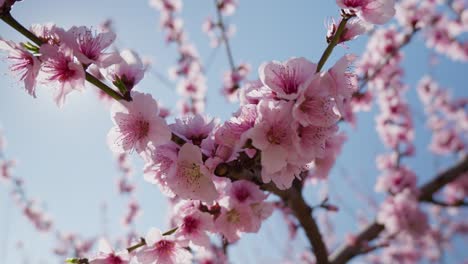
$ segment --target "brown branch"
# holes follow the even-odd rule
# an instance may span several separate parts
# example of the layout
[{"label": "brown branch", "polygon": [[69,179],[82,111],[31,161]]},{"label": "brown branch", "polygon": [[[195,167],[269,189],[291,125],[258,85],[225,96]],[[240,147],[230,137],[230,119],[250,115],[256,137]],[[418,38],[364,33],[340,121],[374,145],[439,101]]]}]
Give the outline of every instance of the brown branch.
[{"label": "brown branch", "polygon": [[[379,236],[381,232],[386,228],[377,222],[373,222],[357,235],[356,242],[351,245],[344,245],[333,253],[330,257],[330,264],[336,264],[345,263],[354,257],[362,253],[361,245],[365,242],[371,241]],[[419,188],[420,192],[419,199],[421,201],[426,201],[432,199],[433,194],[438,191],[447,184],[455,180],[463,174],[468,172],[468,156],[466,156],[453,166],[440,173],[430,181]]]},{"label": "brown branch", "polygon": [[442,207],[463,207],[468,206],[468,202],[463,200],[460,200],[450,203],[434,199],[433,197],[432,199],[428,200],[422,200],[422,202],[426,202],[432,204]]},{"label": "brown branch", "polygon": [[259,163],[259,154],[252,159],[248,158],[244,153],[241,153],[238,159],[228,163],[222,163],[216,168],[215,173],[217,176],[230,178],[232,180],[246,180],[251,181],[259,185],[261,189],[272,193],[280,197],[291,210],[301,225],[312,247],[313,253],[314,253],[319,264],[325,264],[329,263],[328,258],[328,252],[317,224],[312,215],[312,209],[305,200],[302,194],[302,184],[299,180],[295,180],[292,187],[287,190],[279,190],[274,183],[263,184],[260,180],[261,167]]}]

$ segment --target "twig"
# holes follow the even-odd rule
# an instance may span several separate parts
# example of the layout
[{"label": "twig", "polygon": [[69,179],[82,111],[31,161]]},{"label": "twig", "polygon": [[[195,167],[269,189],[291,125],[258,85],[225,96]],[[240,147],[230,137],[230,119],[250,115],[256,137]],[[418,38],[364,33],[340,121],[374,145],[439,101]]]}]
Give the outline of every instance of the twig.
[{"label": "twig", "polygon": [[346,25],[349,19],[353,17],[355,15],[349,15],[345,14],[342,10],[342,19],[336,31],[336,32],[323,53],[318,63],[317,67],[316,72],[320,72],[326,62],[331,54],[333,50],[339,42],[339,41],[342,36],[346,31]]},{"label": "twig", "polygon": [[[345,263],[354,257],[360,254],[361,250],[361,243],[364,241],[371,241],[378,237],[385,227],[375,221],[370,224],[356,236],[356,242],[352,245],[344,245],[333,253],[330,257],[330,264],[336,264]],[[438,174],[430,181],[419,188],[420,192],[419,199],[421,201],[425,201],[432,198],[433,194],[438,191],[447,184],[455,180],[463,174],[468,172],[468,156],[465,156],[464,158],[453,166]]]},{"label": "twig", "polygon": [[[36,44],[36,45],[41,46],[44,42],[36,36],[11,16],[11,14],[7,12],[0,15],[0,18],[7,24]],[[127,101],[131,101],[131,98],[127,96],[125,97],[120,94],[102,82],[92,75],[85,71],[86,75],[86,80],[94,85],[113,98],[118,101],[123,100]]]},{"label": "twig", "polygon": [[231,69],[232,73],[236,71],[236,67],[234,61],[232,53],[230,46],[229,40],[227,35],[225,26],[218,1],[219,0],[214,0],[218,20],[217,24],[219,27],[221,32],[221,36],[223,40],[226,51]]}]

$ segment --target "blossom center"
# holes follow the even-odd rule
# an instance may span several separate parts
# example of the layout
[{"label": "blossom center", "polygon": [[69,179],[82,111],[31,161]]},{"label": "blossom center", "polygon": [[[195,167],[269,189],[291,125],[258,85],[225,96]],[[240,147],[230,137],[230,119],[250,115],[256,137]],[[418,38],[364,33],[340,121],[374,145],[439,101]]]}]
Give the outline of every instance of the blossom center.
[{"label": "blossom center", "polygon": [[199,221],[193,217],[189,216],[188,216],[184,218],[184,220],[183,227],[185,232],[190,234],[197,230],[199,225]]},{"label": "blossom center", "polygon": [[240,221],[240,213],[235,209],[231,209],[231,210],[227,212],[227,221],[231,223],[239,223]]},{"label": "blossom center", "polygon": [[267,133],[267,139],[269,143],[278,145],[281,144],[283,137],[284,139],[285,133],[281,129],[277,129],[271,128]]},{"label": "blossom center", "polygon": [[198,164],[194,163],[185,163],[181,165],[182,173],[185,177],[188,180],[186,181],[190,184],[193,184],[197,182],[203,175]]}]

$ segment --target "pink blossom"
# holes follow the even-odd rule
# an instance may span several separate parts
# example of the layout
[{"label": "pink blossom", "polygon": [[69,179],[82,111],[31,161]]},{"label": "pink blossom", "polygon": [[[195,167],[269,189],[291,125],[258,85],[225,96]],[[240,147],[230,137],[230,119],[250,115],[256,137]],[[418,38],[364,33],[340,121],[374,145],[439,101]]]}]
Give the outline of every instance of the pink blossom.
[{"label": "pink blossom", "polygon": [[236,0],[219,0],[218,3],[218,7],[221,11],[224,16],[229,16],[233,14],[234,14],[238,4]]},{"label": "pink blossom", "polygon": [[[364,34],[371,30],[373,26],[365,21],[358,18],[354,18],[349,20],[346,25],[344,33],[340,37],[337,43],[342,43],[351,40],[355,39],[359,36]],[[333,20],[331,20],[328,25],[327,30],[327,41],[330,42],[335,35],[337,30],[338,26],[341,22],[337,23]]]},{"label": "pink blossom", "polygon": [[170,236],[162,236],[162,233],[158,230],[152,227],[145,238],[146,246],[141,250],[136,253],[136,257],[138,261],[142,264],[192,264],[192,255]]},{"label": "pink blossom", "polygon": [[116,37],[115,33],[109,31],[97,34],[94,34],[89,28],[82,26],[78,27],[74,26],[67,31],[69,38],[64,40],[68,46],[72,48],[77,59],[83,64],[88,65],[93,63],[100,67],[106,68],[107,67],[118,62],[121,58],[115,53],[104,53],[104,50],[110,46],[114,41]]},{"label": "pink blossom", "polygon": [[315,158],[323,158],[326,154],[326,143],[338,130],[338,125],[333,125],[329,127],[306,126],[308,127],[299,126],[297,130],[298,136],[298,140],[294,141],[297,152],[299,156],[308,161],[309,161]]},{"label": "pink blossom", "polygon": [[113,65],[109,67],[107,73],[110,80],[115,83],[123,83],[128,91],[132,90],[135,85],[141,81],[144,75],[146,68],[139,56],[134,51],[128,50],[124,50],[120,52],[121,60],[118,64]]},{"label": "pink blossom", "polygon": [[385,226],[388,231],[392,234],[395,234],[399,232],[403,235],[409,235],[409,236],[417,239],[423,236],[427,232],[429,227],[428,222],[427,215],[419,208],[419,204],[415,195],[411,191],[410,189],[406,189],[394,196],[388,197],[381,206],[377,216],[377,221]]},{"label": "pink blossom", "polygon": [[220,145],[224,145],[233,148],[239,143],[242,145],[245,142],[239,142],[246,131],[247,131],[254,126],[257,116],[257,110],[255,105],[249,104],[241,107],[237,113],[230,120],[226,122],[216,130],[215,135],[215,142]]},{"label": "pink blossom", "polygon": [[11,41],[7,41],[0,38],[0,49],[8,53],[7,59],[11,62],[10,70],[20,76],[20,80],[24,81],[25,88],[28,93],[35,98],[36,96],[35,90],[36,84],[36,79],[38,75],[40,67],[40,61],[36,57],[21,46]]},{"label": "pink blossom", "polygon": [[176,233],[175,232],[175,237],[182,243],[186,242],[188,247],[188,241],[195,245],[201,246],[206,248],[210,246],[210,241],[208,236],[207,231],[213,231],[213,218],[210,214],[202,212],[198,209],[199,202],[189,201],[183,201],[176,205],[174,210],[175,216],[175,224],[179,227]]},{"label": "pink blossom", "polygon": [[30,29],[32,33],[38,37],[42,42],[47,43],[54,46],[58,46],[62,44],[63,38],[67,38],[67,33],[63,28],[59,27],[52,23],[42,24],[33,24]]},{"label": "pink blossom", "polygon": [[342,8],[344,8],[356,13],[358,16],[364,20],[374,24],[384,24],[388,22],[395,14],[395,0],[336,0],[337,4]]},{"label": "pink blossom", "polygon": [[450,183],[446,186],[444,190],[444,194],[449,204],[450,203],[455,203],[461,201],[463,201],[467,196],[468,198],[468,173],[465,173],[462,175],[456,180]]},{"label": "pink blossom", "polygon": [[205,93],[207,89],[206,86],[206,81],[204,77],[200,75],[196,75],[180,81],[177,86],[177,92],[181,95],[187,97],[189,97],[199,99],[203,99]]},{"label": "pink blossom", "polygon": [[299,93],[307,83],[307,80],[314,76],[316,68],[316,64],[314,64],[304,58],[292,58],[282,63],[277,61],[274,61],[262,64],[259,69],[259,75],[263,84],[275,92],[277,97],[281,99],[293,100],[297,98]]},{"label": "pink blossom", "polygon": [[128,152],[134,149],[141,155],[147,154],[155,147],[169,142],[171,138],[171,133],[165,121],[158,114],[159,111],[157,102],[153,99],[151,95],[137,92],[132,92],[133,101],[129,102],[123,101],[115,102],[112,106],[111,113],[112,119],[115,125],[110,131],[108,135],[108,142],[111,149],[115,152],[119,153]]},{"label": "pink blossom", "polygon": [[223,80],[223,88],[222,93],[226,96],[229,101],[234,101],[238,99],[238,91],[240,87],[241,82],[245,80],[250,71],[250,65],[246,64],[240,64],[235,71],[229,71],[225,72]]},{"label": "pink blossom", "polygon": [[343,116],[346,112],[345,108],[349,105],[352,94],[357,90],[357,77],[355,73],[350,71],[349,69],[351,65],[356,58],[356,56],[348,54],[344,56],[336,62],[334,66],[328,70],[328,74],[331,76],[335,83],[335,85],[330,92],[330,94],[334,99],[338,110]]},{"label": "pink blossom", "polygon": [[176,172],[177,152],[177,147],[175,143],[170,143],[159,146],[156,150],[151,152],[149,159],[150,161],[146,166],[144,170],[145,171],[144,178],[147,182],[157,185],[160,189],[162,193],[171,198],[173,198],[175,195],[169,187],[167,181],[168,178],[175,177]]},{"label": "pink blossom", "polygon": [[244,180],[240,180],[230,183],[226,189],[227,195],[231,197],[234,203],[243,204],[248,204],[257,203],[262,201],[266,199],[267,195],[263,193],[258,186],[251,182]]},{"label": "pink blossom", "polygon": [[241,234],[247,230],[252,228],[252,220],[254,219],[252,216],[253,213],[250,207],[245,205],[229,205],[228,199],[225,199],[226,206],[221,206],[221,213],[215,220],[215,226],[216,230],[220,233],[226,238],[229,243],[232,243],[240,239]]},{"label": "pink blossom", "polygon": [[99,240],[99,254],[96,256],[89,259],[89,264],[126,264],[130,263],[130,258],[129,254],[125,251],[117,252],[114,251],[107,241],[103,240]]},{"label": "pink blossom", "polygon": [[281,190],[285,190],[290,188],[295,178],[300,179],[300,174],[303,170],[302,166],[299,166],[293,163],[297,163],[295,156],[287,158],[286,165],[279,170],[275,172],[271,172],[263,168],[261,174],[263,182],[267,183],[273,181],[277,187]]},{"label": "pink blossom", "polygon": [[340,118],[336,104],[331,94],[334,90],[335,83],[329,74],[317,74],[313,80],[309,82],[306,88],[300,93],[299,97],[294,105],[292,116],[303,126],[313,125],[319,127],[329,127],[337,123]]},{"label": "pink blossom", "polygon": [[199,114],[193,115],[187,115],[176,119],[174,124],[170,125],[171,130],[178,135],[190,141],[194,144],[200,146],[204,140],[208,137],[214,128],[216,124],[216,120]]},{"label": "pink blossom", "polygon": [[309,173],[313,181],[327,179],[328,176],[335,163],[336,160],[341,151],[342,146],[347,138],[344,132],[342,132],[330,138],[326,141],[325,148],[325,153],[324,157],[320,158],[316,158],[311,165],[311,170]]},{"label": "pink blossom", "polygon": [[246,228],[245,231],[251,233],[257,233],[261,227],[261,223],[269,217],[271,216],[274,210],[274,204],[271,202],[259,202],[255,203],[252,203],[250,206],[251,209],[253,214],[252,213],[253,220],[251,223],[251,225]]},{"label": "pink blossom", "polygon": [[375,189],[380,192],[389,192],[392,194],[396,194],[402,191],[407,188],[416,194],[417,188],[416,189],[417,176],[411,170],[403,166],[399,166],[399,167],[388,171],[383,175],[381,175],[378,179]]},{"label": "pink blossom", "polygon": [[41,45],[40,51],[42,55],[43,64],[41,70],[45,74],[46,82],[56,83],[57,86],[55,90],[54,100],[59,107],[63,106],[67,95],[74,90],[80,91],[84,91],[85,76],[85,72],[81,64],[75,61],[72,50],[66,46],[62,45],[57,47],[47,44]]},{"label": "pink blossom", "polygon": [[263,83],[259,80],[254,80],[256,81],[251,81],[245,82],[243,86],[240,90],[239,92],[239,96],[240,104],[243,105],[249,104],[253,104],[255,105],[259,103],[261,99],[274,99],[275,95],[271,89],[263,85]]},{"label": "pink blossom", "polygon": [[177,165],[177,170],[174,176],[167,178],[167,184],[176,195],[183,199],[191,199],[200,200],[209,203],[213,202],[218,196],[215,186],[211,178],[211,174],[202,162],[202,154],[200,148],[190,143],[186,143],[181,148],[178,154]]},{"label": "pink blossom", "polygon": [[[269,174],[277,172],[286,166],[288,156],[294,152],[293,145],[294,125],[291,121],[290,115],[292,107],[292,102],[262,100],[259,104],[257,108],[259,116],[254,127],[249,132],[249,136],[252,140],[252,144],[261,151],[261,159],[262,169]],[[264,179],[265,182],[269,182],[268,179]]]}]

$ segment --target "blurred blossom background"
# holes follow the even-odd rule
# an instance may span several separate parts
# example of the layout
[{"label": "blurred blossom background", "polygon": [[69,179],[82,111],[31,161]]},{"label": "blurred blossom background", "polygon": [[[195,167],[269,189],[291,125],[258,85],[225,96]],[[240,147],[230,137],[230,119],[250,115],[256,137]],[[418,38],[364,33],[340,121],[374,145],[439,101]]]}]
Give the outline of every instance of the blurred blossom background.
[{"label": "blurred blossom background", "polygon": [[[101,236],[117,237],[133,227],[141,236],[151,227],[169,230],[167,215],[169,209],[165,198],[156,186],[144,182],[142,175],[142,161],[134,156],[131,160],[136,187],[135,198],[141,206],[142,212],[131,227],[122,226],[122,218],[127,210],[129,199],[118,194],[117,183],[119,175],[116,159],[106,145],[106,136],[112,124],[108,107],[97,99],[97,89],[90,86],[83,94],[75,93],[70,94],[64,107],[59,110],[51,98],[51,88],[41,86],[37,90],[37,100],[27,95],[20,84],[10,75],[6,61],[1,61],[0,66],[0,125],[7,140],[6,157],[18,160],[13,173],[23,178],[28,196],[36,198],[53,220],[54,230],[77,233],[86,238]],[[34,23],[53,22],[66,29],[74,25],[86,25],[98,30],[100,24],[109,18],[117,34],[116,47],[133,49],[151,62],[151,67],[136,90],[150,93],[164,106],[173,111],[169,121],[177,114],[175,82],[162,81],[159,75],[168,76],[168,68],[176,64],[177,54],[175,46],[165,44],[164,32],[159,28],[159,13],[148,5],[147,1],[84,0],[80,1],[65,1],[51,0],[33,1],[28,0],[17,3],[13,8],[12,15],[26,27]],[[324,0],[258,1],[241,1],[235,14],[225,19],[236,26],[236,31],[230,42],[236,62],[247,62],[253,67],[248,79],[258,78],[257,69],[262,62],[273,60],[284,61],[291,57],[302,57],[317,62],[326,46],[326,20],[339,15],[339,8],[334,1]],[[341,209],[336,213],[319,212],[319,219],[327,213],[335,229],[337,241],[343,241],[346,234],[357,231],[359,218],[372,220],[376,213],[368,200],[382,201],[384,195],[374,193],[375,180],[379,174],[375,166],[376,155],[386,151],[375,130],[375,104],[371,111],[359,114],[356,129],[342,123],[339,128],[347,133],[348,139],[326,186],[319,184],[307,189],[306,198],[313,204],[318,204],[327,189],[331,201]],[[455,97],[468,97],[468,65],[451,61],[427,49],[419,33],[404,50],[404,80],[409,86],[408,99],[414,116],[416,155],[403,161],[417,173],[420,185],[445,167],[453,163],[457,157],[432,155],[428,150],[431,135],[425,125],[426,118],[415,88],[422,76],[430,74]],[[0,263],[61,263],[52,250],[57,246],[55,233],[39,233],[16,207],[10,193],[11,187],[0,183]],[[239,107],[236,103],[229,103],[221,94],[223,73],[230,67],[223,47],[212,48],[208,37],[202,31],[202,24],[207,17],[216,17],[216,11],[212,0],[185,1],[181,15],[190,40],[196,45],[205,68],[208,89],[207,94],[206,114],[224,121]],[[280,263],[288,259],[295,259],[309,245],[302,232],[294,242],[289,240],[287,227],[281,215],[276,212],[262,227],[258,234],[245,234],[241,240],[229,249],[232,263]],[[324,68],[330,67],[345,53],[360,54],[365,50],[366,36],[337,47]],[[446,252],[445,263],[460,263],[467,258],[466,240],[458,239],[452,252]],[[23,37],[4,23],[0,23],[0,37],[23,42]],[[358,264],[362,259],[353,261]]]}]

